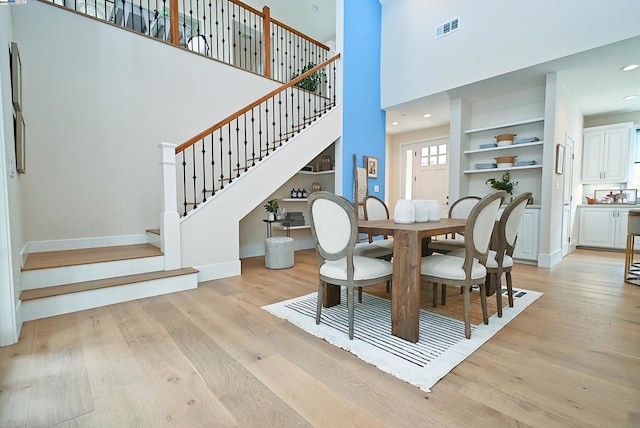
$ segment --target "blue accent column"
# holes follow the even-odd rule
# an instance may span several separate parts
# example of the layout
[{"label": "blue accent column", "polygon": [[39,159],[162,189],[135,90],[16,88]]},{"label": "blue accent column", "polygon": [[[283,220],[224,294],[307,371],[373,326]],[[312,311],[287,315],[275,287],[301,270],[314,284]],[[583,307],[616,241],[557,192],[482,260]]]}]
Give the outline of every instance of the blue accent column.
[{"label": "blue accent column", "polygon": [[[343,130],[342,134],[344,171],[343,180],[343,195],[353,201],[353,153],[357,154],[359,167],[362,165],[364,155],[378,157],[378,178],[368,179],[369,193],[384,199],[385,167],[385,112],[381,110],[380,68],[381,48],[381,5],[379,0],[345,0],[344,5],[344,42],[342,59],[343,63]],[[373,192],[374,184],[381,188],[377,194]]]}]

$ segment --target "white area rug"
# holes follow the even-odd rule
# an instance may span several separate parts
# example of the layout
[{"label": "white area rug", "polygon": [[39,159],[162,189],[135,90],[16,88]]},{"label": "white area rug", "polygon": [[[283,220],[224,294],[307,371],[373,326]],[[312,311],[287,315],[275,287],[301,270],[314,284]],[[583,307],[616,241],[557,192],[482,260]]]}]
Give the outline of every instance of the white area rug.
[{"label": "white area rug", "polygon": [[363,360],[394,376],[428,392],[432,386],[477,349],[505,325],[543,294],[542,293],[514,288],[514,307],[504,306],[502,319],[496,314],[489,318],[489,324],[472,325],[471,340],[464,337],[464,322],[422,310],[420,312],[420,333],[418,343],[413,344],[391,334],[390,301],[363,292],[363,303],[358,303],[356,298],[354,337],[353,341],[348,339],[348,315],[346,305],[346,293],[344,289],[340,305],[330,308],[323,308],[321,323],[316,326],[315,319],[317,292],[300,297],[265,306],[261,308],[289,322],[308,332],[354,354]]}]

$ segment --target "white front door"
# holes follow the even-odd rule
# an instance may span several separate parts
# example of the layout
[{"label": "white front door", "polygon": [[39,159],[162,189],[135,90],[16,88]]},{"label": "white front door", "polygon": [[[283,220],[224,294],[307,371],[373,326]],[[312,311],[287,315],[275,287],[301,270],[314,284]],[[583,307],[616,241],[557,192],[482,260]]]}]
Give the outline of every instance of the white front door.
[{"label": "white front door", "polygon": [[441,205],[441,213],[448,213],[449,173],[449,165],[448,152],[449,138],[434,140],[407,145],[402,148],[404,170],[404,187],[403,198],[408,199],[427,199],[438,200]]}]

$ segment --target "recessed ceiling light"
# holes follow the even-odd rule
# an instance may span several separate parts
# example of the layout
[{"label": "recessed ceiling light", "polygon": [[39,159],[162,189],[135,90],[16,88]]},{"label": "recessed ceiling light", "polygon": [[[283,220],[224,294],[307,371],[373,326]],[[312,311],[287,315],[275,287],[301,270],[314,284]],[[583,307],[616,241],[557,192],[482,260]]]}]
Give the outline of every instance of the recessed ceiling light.
[{"label": "recessed ceiling light", "polygon": [[400,124],[398,123],[400,122],[395,121],[391,123],[391,124],[395,126]]},{"label": "recessed ceiling light", "polygon": [[319,8],[316,4],[313,4],[311,7],[312,11],[314,12],[318,12]]},{"label": "recessed ceiling light", "polygon": [[631,64],[622,68],[621,70],[626,72],[627,71],[631,71],[639,67],[639,65],[635,64]]},{"label": "recessed ceiling light", "polygon": [[623,100],[632,100],[638,97],[637,95],[630,95],[623,97]]},{"label": "recessed ceiling light", "polygon": [[424,118],[428,118],[432,117],[432,114],[428,113],[427,113],[423,115]]}]

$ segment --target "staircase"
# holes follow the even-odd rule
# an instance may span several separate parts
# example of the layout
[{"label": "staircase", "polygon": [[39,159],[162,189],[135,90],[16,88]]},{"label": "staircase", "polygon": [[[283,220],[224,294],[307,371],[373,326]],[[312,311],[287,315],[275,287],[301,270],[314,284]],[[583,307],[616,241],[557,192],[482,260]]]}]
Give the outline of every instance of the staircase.
[{"label": "staircase", "polygon": [[158,248],[150,244],[136,244],[93,248],[41,252],[29,254],[22,272],[23,290],[21,294],[23,321],[38,319],[126,301],[190,289],[197,288],[197,269],[186,268],[164,271],[164,255]]}]

